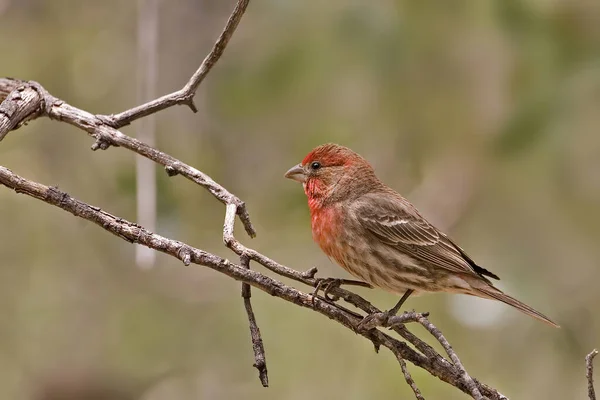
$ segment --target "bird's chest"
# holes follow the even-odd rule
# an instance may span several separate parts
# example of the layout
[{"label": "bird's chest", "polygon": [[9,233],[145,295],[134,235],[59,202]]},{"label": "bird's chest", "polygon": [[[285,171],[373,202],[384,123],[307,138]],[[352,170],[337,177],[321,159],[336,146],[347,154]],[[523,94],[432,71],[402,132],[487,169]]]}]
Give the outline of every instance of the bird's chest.
[{"label": "bird's chest", "polygon": [[345,265],[345,255],[348,249],[344,250],[344,216],[342,210],[337,206],[316,208],[311,211],[311,224],[313,239],[327,255],[335,260],[340,264]]}]

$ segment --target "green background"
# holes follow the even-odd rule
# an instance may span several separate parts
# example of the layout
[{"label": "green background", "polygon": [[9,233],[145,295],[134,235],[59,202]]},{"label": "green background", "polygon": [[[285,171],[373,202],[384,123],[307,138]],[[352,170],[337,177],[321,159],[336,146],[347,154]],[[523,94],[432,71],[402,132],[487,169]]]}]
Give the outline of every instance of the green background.
[{"label": "green background", "polygon": [[[470,374],[514,399],[585,399],[586,395],[584,356],[600,343],[599,299],[600,217],[600,3],[596,0],[396,1],[329,0],[325,1],[253,0],[222,59],[201,86],[196,97],[197,115],[180,106],[158,114],[157,148],[204,171],[246,202],[258,232],[257,239],[248,239],[238,223],[237,235],[244,243],[299,271],[318,266],[322,276],[347,276],[312,243],[305,196],[300,186],[283,178],[283,173],[319,143],[336,142],[349,146],[370,160],[383,180],[409,198],[434,224],[448,232],[479,264],[501,276],[501,288],[556,320],[563,328],[554,330],[505,306],[460,295],[438,294],[409,299],[407,307],[431,312],[431,320],[447,335]],[[257,378],[239,284],[215,272],[159,254],[154,270],[136,269],[133,246],[87,222],[37,200],[0,188],[0,399],[49,399],[49,393],[90,385],[105,385],[140,394],[145,387],[144,399],[380,399],[413,397],[391,353],[376,354],[368,341],[318,315],[254,290],[253,303],[266,348],[271,388],[263,390]],[[136,105],[136,5],[135,1],[0,0],[0,75],[41,82],[55,96],[92,113],[115,113]],[[82,130],[42,118],[8,135],[0,145],[0,164],[25,177],[60,188],[75,197],[130,220],[135,220],[135,154],[119,148],[90,152],[92,141]],[[212,46],[235,3],[231,0],[178,0],[161,2],[158,93],[181,88]],[[221,241],[224,207],[202,188],[180,177],[170,178],[158,169],[158,233],[233,259]],[[409,364],[413,376],[427,399],[464,399],[468,396]],[[357,290],[381,308],[389,308],[397,299],[379,290]],[[433,344],[422,329],[415,330]],[[132,126],[122,131],[134,135]]]}]

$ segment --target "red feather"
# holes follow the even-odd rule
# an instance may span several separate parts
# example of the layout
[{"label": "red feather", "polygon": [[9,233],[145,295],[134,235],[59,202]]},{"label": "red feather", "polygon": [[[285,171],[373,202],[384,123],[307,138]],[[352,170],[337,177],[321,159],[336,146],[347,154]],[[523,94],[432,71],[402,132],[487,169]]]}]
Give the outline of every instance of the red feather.
[{"label": "red feather", "polygon": [[314,161],[318,161],[327,166],[335,166],[350,165],[359,160],[366,161],[346,148],[335,144],[324,144],[312,150],[303,160],[301,165],[306,165]]}]

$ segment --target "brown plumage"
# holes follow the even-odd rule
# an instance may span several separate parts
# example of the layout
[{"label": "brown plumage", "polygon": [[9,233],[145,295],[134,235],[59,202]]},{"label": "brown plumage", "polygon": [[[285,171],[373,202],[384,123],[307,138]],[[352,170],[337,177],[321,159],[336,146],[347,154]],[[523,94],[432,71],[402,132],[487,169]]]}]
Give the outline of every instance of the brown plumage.
[{"label": "brown plumage", "polygon": [[326,144],[316,148],[307,155],[302,162],[288,171],[285,177],[302,182],[309,204],[313,237],[324,252],[352,275],[372,285],[403,296],[401,300],[391,311],[397,312],[404,300],[413,293],[434,292],[450,292],[467,294],[502,301],[533,317],[553,326],[559,326],[536,310],[495,288],[489,278],[499,279],[497,275],[479,266],[451,239],[428,222],[409,201],[379,180],[370,164],[362,157],[348,148],[334,144]]}]

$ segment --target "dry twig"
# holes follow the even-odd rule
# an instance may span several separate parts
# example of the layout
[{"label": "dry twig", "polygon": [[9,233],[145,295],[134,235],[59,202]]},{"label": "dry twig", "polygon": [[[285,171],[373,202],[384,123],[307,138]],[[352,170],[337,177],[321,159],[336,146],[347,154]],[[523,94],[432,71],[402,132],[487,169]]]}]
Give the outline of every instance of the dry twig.
[{"label": "dry twig", "polygon": [[[246,312],[248,317],[255,362],[253,365],[259,371],[259,378],[263,387],[268,387],[268,375],[266,363],[266,357],[262,338],[256,321],[251,302],[251,286],[247,283],[242,283],[242,295]],[[250,259],[241,255],[240,259],[241,265],[249,269]]]},{"label": "dry twig", "polygon": [[409,372],[406,363],[401,357],[397,356],[397,358],[406,381],[413,391],[417,400],[425,400],[415,382]]},{"label": "dry twig", "polygon": [[238,0],[238,1],[223,31],[210,52],[205,58],[200,66],[182,89],[156,99],[144,104],[122,112],[116,115],[104,116],[105,121],[115,128],[120,128],[138,119],[176,105],[187,105],[193,112],[197,112],[193,100],[196,90],[215,64],[219,60],[237,27],[249,4],[249,0]]},{"label": "dry twig", "polygon": [[593,351],[589,353],[586,357],[586,376],[588,383],[588,396],[590,400],[596,400],[593,377],[593,360],[596,356],[598,354],[598,350],[594,349]]},{"label": "dry twig", "polygon": [[[259,378],[263,387],[268,387],[268,376],[266,362],[266,357],[263,343],[259,328],[252,308],[251,299],[251,289],[250,284],[243,282],[241,293],[248,319],[255,360],[254,367],[259,371]],[[234,227],[235,222],[236,208],[235,204],[231,204],[226,206],[226,213],[223,231],[224,242],[226,237],[233,237]],[[245,254],[240,254],[240,263],[245,269],[250,269],[250,258]]]}]

